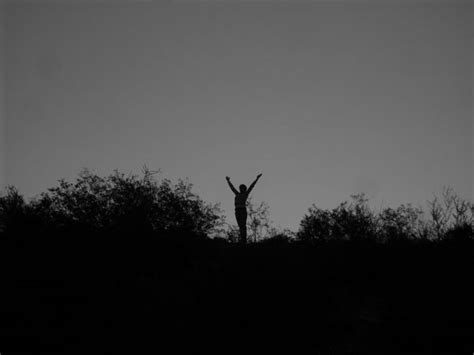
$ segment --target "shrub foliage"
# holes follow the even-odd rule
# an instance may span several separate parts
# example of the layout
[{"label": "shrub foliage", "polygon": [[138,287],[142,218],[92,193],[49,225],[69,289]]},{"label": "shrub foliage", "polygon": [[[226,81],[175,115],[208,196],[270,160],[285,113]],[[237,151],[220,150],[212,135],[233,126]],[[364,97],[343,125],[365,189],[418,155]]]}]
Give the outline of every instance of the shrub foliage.
[{"label": "shrub foliage", "polygon": [[192,192],[192,184],[182,180],[175,184],[166,178],[159,182],[155,177],[156,173],[145,168],[142,177],[115,172],[107,177],[102,177],[92,173],[85,168],[74,183],[60,179],[58,186],[49,189],[38,197],[26,202],[15,187],[8,187],[5,194],[0,197],[0,229],[6,232],[16,232],[28,229],[55,230],[128,231],[172,233],[187,232],[197,235],[209,235],[222,225],[223,219],[219,205],[208,204]]},{"label": "shrub foliage", "polygon": [[321,242],[349,240],[354,241],[370,241],[384,243],[390,243],[408,241],[473,241],[474,204],[457,196],[452,188],[444,187],[441,198],[435,196],[433,200],[428,201],[428,219],[425,219],[423,210],[410,204],[403,204],[395,209],[388,207],[377,213],[370,209],[364,194],[352,195],[352,201],[342,203],[332,210],[324,210],[313,204],[300,223],[300,227],[296,237],[300,240],[307,242]]}]

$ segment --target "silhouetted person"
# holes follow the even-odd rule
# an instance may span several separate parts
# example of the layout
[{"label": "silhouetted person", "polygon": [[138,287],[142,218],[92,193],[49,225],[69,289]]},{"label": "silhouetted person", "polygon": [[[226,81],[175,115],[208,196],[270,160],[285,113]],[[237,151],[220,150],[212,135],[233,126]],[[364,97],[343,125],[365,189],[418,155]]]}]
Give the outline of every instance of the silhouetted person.
[{"label": "silhouetted person", "polygon": [[238,187],[240,191],[237,191],[231,182],[229,176],[225,176],[231,190],[235,193],[235,214],[239,228],[240,232],[240,240],[244,245],[247,241],[247,230],[246,225],[247,215],[246,202],[249,195],[252,190],[262,174],[259,174],[255,180],[251,184],[247,190],[246,185],[242,184]]}]

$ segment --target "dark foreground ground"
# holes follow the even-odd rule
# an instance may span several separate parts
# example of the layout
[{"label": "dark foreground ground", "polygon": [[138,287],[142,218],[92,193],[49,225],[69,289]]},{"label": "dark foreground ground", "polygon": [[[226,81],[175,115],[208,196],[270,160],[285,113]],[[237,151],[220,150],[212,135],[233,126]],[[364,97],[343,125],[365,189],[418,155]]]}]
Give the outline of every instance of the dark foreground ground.
[{"label": "dark foreground ground", "polygon": [[474,350],[474,293],[473,289],[474,251],[471,245],[364,245],[352,243],[312,246],[296,243],[265,243],[245,246],[231,245],[218,241],[183,238],[152,238],[128,235],[111,237],[103,236],[38,236],[23,244],[3,239],[1,243],[0,354],[118,354],[168,354],[182,352],[190,354],[270,353],[303,354],[396,354],[403,353],[426,354],[472,354]]}]

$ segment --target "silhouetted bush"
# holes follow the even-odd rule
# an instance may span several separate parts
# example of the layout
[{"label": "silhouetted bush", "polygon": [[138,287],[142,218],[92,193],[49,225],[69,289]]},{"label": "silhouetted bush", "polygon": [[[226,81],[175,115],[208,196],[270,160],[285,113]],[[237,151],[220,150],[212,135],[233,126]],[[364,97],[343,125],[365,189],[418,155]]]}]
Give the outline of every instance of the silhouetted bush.
[{"label": "silhouetted bush", "polygon": [[375,217],[368,207],[367,200],[363,194],[351,196],[353,200],[352,203],[344,202],[331,211],[323,210],[314,205],[309,210],[309,214],[305,215],[300,224],[300,228],[297,234],[297,238],[302,241],[311,242],[346,241],[371,241],[376,239],[377,235],[377,222]]},{"label": "silhouetted bush", "polygon": [[297,235],[298,240],[312,243],[349,241],[354,242],[372,242],[393,244],[435,241],[439,242],[450,241],[466,242],[473,239],[473,227],[474,217],[473,208],[474,204],[457,196],[451,188],[443,188],[441,202],[438,196],[428,203],[428,215],[431,219],[425,220],[423,209],[414,207],[410,204],[402,205],[395,209],[386,208],[378,213],[371,211],[364,194],[352,195],[352,203],[344,202],[331,211],[321,209],[314,205],[309,208],[308,214],[303,217]]},{"label": "silhouetted bush", "polygon": [[283,231],[282,233],[278,233],[262,240],[261,240],[260,244],[267,245],[286,245],[293,242],[294,240],[293,236],[286,234]]},{"label": "silhouetted bush", "polygon": [[415,208],[410,204],[405,205],[403,204],[396,209],[386,208],[381,211],[378,216],[376,216],[378,223],[378,238],[380,242],[395,243],[412,241],[418,238],[425,238],[426,236],[423,232],[423,227],[424,225],[421,219],[423,212],[420,208]]},{"label": "silhouetted bush", "polygon": [[176,185],[166,178],[159,182],[149,170],[145,169],[142,178],[117,172],[106,177],[101,177],[86,170],[81,171],[76,182],[72,183],[61,179],[58,186],[54,187],[27,203],[14,187],[9,188],[4,196],[0,197],[0,224],[3,231],[8,232],[26,231],[25,229],[39,230],[124,232],[175,233],[190,232],[196,235],[209,235],[222,225],[223,219],[219,206],[206,203],[192,192],[192,184],[181,179]]},{"label": "silhouetted bush", "polygon": [[468,223],[464,223],[462,224],[458,224],[454,226],[447,230],[443,236],[442,240],[447,243],[450,244],[462,246],[470,246],[474,245],[474,232],[473,225]]},{"label": "silhouetted bush", "polygon": [[14,186],[10,186],[6,188],[5,195],[0,197],[0,232],[13,231],[21,227],[25,222],[25,217],[27,214],[27,205],[22,195],[18,191]]}]

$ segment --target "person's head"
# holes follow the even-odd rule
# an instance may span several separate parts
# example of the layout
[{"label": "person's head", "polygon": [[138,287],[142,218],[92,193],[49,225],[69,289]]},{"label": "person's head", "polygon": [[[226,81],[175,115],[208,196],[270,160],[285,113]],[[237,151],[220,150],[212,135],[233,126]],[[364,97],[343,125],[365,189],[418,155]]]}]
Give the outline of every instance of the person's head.
[{"label": "person's head", "polygon": [[245,184],[241,184],[239,187],[240,193],[245,193],[247,190],[247,188]]}]

